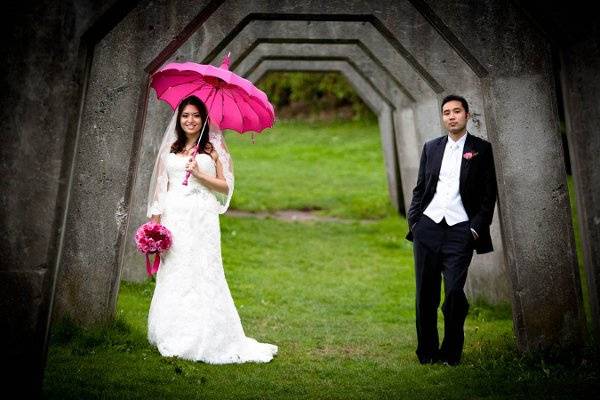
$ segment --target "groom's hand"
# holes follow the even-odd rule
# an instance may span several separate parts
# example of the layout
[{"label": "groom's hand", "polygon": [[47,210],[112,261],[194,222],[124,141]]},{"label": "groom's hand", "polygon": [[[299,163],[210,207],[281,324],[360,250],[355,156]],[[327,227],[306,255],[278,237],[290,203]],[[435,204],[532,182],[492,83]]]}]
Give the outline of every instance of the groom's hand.
[{"label": "groom's hand", "polygon": [[480,237],[479,236],[476,231],[472,228],[470,228],[471,231],[475,240],[476,240]]},{"label": "groom's hand", "polygon": [[418,220],[412,223],[410,222],[412,221],[407,221],[409,222],[410,230],[413,231],[414,231],[414,229],[418,222]]}]

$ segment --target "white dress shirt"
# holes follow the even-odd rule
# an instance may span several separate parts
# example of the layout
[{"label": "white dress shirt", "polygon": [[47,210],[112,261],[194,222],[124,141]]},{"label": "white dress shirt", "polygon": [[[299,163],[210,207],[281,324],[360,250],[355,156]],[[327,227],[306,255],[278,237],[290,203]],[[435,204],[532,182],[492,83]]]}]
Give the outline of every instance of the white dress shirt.
[{"label": "white dress shirt", "polygon": [[437,223],[441,222],[444,217],[447,224],[452,226],[461,222],[470,220],[464,208],[459,191],[460,177],[460,172],[464,146],[468,134],[464,134],[456,143],[449,136],[444,152],[435,194],[432,200],[423,213]]}]

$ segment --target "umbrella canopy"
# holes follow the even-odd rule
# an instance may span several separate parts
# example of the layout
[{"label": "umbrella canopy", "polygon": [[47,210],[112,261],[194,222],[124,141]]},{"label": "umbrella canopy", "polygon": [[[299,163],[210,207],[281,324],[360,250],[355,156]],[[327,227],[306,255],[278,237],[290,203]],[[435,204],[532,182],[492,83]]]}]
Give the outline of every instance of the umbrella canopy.
[{"label": "umbrella canopy", "polygon": [[175,110],[183,99],[194,94],[206,104],[211,121],[222,129],[231,129],[241,133],[249,131],[261,132],[263,129],[272,127],[274,120],[274,109],[264,92],[254,86],[253,83],[229,71],[230,56],[228,54],[220,67],[190,62],[168,64],[153,74],[151,85],[156,91],[158,98],[166,102]]}]

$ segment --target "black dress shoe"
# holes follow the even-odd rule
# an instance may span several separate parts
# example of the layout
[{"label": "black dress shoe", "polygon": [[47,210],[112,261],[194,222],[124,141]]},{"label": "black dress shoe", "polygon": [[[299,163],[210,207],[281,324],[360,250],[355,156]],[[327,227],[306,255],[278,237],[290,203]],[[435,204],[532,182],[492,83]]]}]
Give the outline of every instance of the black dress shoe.
[{"label": "black dress shoe", "polygon": [[450,366],[455,366],[459,365],[459,361],[455,360],[451,360],[445,359],[447,360],[443,360],[443,365]]},{"label": "black dress shoe", "polygon": [[419,360],[420,364],[424,365],[427,364],[433,364],[435,363],[435,359],[432,357],[420,357]]},{"label": "black dress shoe", "polygon": [[433,355],[435,356],[423,357],[419,357],[419,362],[422,364],[434,364],[439,362],[440,360],[439,356],[437,355]]}]

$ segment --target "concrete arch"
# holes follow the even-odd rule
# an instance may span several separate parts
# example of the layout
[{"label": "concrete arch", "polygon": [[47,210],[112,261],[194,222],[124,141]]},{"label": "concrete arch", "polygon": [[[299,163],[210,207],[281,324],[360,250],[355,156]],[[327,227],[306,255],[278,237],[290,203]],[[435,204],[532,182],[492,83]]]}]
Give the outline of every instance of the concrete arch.
[{"label": "concrete arch", "polygon": [[[405,203],[410,201],[418,167],[418,152],[414,148],[420,148],[421,141],[415,136],[412,96],[404,91],[384,68],[373,59],[373,55],[365,51],[366,46],[359,46],[357,39],[352,43],[333,41],[324,44],[313,42],[303,43],[298,38],[291,40],[290,31],[285,30],[288,39],[280,39],[263,42],[254,41],[256,45],[250,46],[250,51],[243,51],[244,56],[234,57],[232,64],[237,72],[243,75],[255,69],[255,65],[271,54],[280,60],[294,56],[299,61],[301,57],[319,60],[327,58],[331,61],[347,59],[357,72],[363,76],[365,80],[372,80],[370,86],[391,105],[395,104],[404,108],[400,111],[392,108],[393,120],[402,182],[407,182],[403,188]],[[467,285],[467,293],[471,299],[481,299],[494,303],[508,300],[509,296],[508,283],[503,261],[500,233],[496,220],[493,230],[497,251],[488,255],[475,257]],[[123,275],[125,280],[140,280],[144,278],[143,273],[134,267],[139,261],[139,257],[132,245],[128,242],[123,263]],[[387,165],[397,162],[390,152],[394,147],[390,137],[385,137],[387,130],[382,129],[382,142]],[[349,35],[365,36],[367,27],[377,35],[368,25],[344,25]],[[252,38],[242,33],[231,41],[229,48],[237,49],[237,43],[252,43]],[[132,202],[132,209],[136,209],[140,203],[134,199],[145,197],[145,187],[136,189]],[[149,169],[147,164],[153,162],[151,153],[149,159],[140,159],[140,174]],[[395,166],[386,171],[391,188],[394,184]],[[134,227],[143,221],[143,212],[133,213]],[[265,29],[259,23],[254,29],[270,32],[272,39],[278,33],[271,29]],[[322,34],[326,23],[320,23],[318,34]],[[316,70],[305,62],[306,69]],[[324,64],[320,62],[317,71]],[[364,90],[359,90],[364,98]],[[302,33],[306,29],[297,29]],[[125,236],[132,236],[131,231]],[[367,102],[373,102],[366,97]],[[288,40],[292,42],[282,42]]]},{"label": "concrete arch", "polygon": [[[396,106],[394,117],[397,150],[405,203],[409,205],[418,170],[418,151],[426,140],[436,136],[435,132],[440,132],[439,120],[430,116],[438,114],[438,100],[427,84],[405,60],[401,69],[389,70],[377,57],[395,57],[404,60],[401,56],[370,23],[344,22],[333,25],[332,21],[318,21],[308,24],[304,21],[253,21],[227,42],[227,51],[233,51],[232,68],[245,75],[246,68],[250,71],[257,66],[247,64],[260,62],[257,58],[259,54],[263,57],[295,56],[319,59],[324,56],[352,57],[353,61],[369,79],[380,82],[379,87]],[[503,247],[497,211],[492,226],[492,236],[497,251],[484,255],[475,255],[467,283],[467,293],[471,299],[478,299],[493,303],[510,301],[510,288],[503,253]],[[486,136],[481,110],[472,105],[471,112],[473,116],[469,128],[470,132],[480,136]],[[217,55],[214,61],[218,62],[225,51]],[[335,35],[324,39],[318,37],[328,34]]]},{"label": "concrete arch", "polygon": [[[552,61],[543,38],[530,28],[528,21],[511,5],[489,2],[481,18],[492,21],[509,20],[515,22],[499,35],[495,24],[479,19],[477,24],[465,24],[471,17],[464,9],[446,9],[447,5],[428,6],[424,1],[381,1],[376,4],[339,2],[253,1],[229,0],[225,2],[197,3],[193,5],[154,3],[136,8],[96,45],[82,112],[85,117],[78,131],[74,160],[74,179],[66,207],[68,212],[60,230],[65,232],[58,263],[61,267],[57,281],[56,315],[74,314],[80,322],[92,322],[109,318],[113,314],[120,273],[132,189],[137,183],[136,169],[144,131],[149,134],[157,125],[145,118],[160,108],[154,99],[148,99],[147,78],[141,71],[151,72],[170,58],[177,55],[202,60],[218,54],[237,33],[253,20],[301,20],[312,23],[317,20],[352,21],[373,25],[428,84],[445,83],[438,96],[451,91],[467,94],[476,108],[484,109],[486,131],[494,146],[499,184],[500,210],[507,262],[513,286],[513,312],[519,346],[523,349],[548,346],[557,342],[566,347],[581,342],[582,320],[581,296],[576,267],[564,169],[558,139],[546,132],[558,132],[552,86]],[[146,37],[148,24],[155,24],[170,33],[170,15],[180,15],[186,23],[178,22],[172,35],[161,33],[163,38],[176,38],[164,47]],[[89,229],[91,221],[98,221],[98,230]],[[117,75],[114,70],[115,63],[123,63]],[[539,276],[553,276],[552,281],[541,280]],[[138,111],[133,119],[129,109]],[[123,164],[128,166],[128,173],[123,173]],[[179,14],[172,12],[180,6]]]},{"label": "concrete arch", "polygon": [[[428,76],[439,82],[447,82],[446,90],[474,94],[486,108],[485,122],[492,127],[490,139],[495,146],[500,186],[499,193],[503,235],[509,237],[506,255],[513,286],[513,308],[517,330],[537,331],[541,342],[531,342],[526,335],[518,335],[520,347],[536,346],[550,339],[540,326],[564,326],[571,334],[565,339],[555,335],[553,339],[571,343],[581,342],[583,326],[580,285],[574,256],[572,234],[568,202],[561,196],[548,196],[551,190],[541,192],[535,189],[541,183],[566,195],[566,179],[561,159],[553,154],[561,147],[556,138],[548,138],[546,132],[559,130],[553,111],[556,107],[552,96],[551,59],[543,41],[529,26],[529,22],[514,7],[491,3],[477,26],[481,35],[471,35],[464,22],[470,20],[470,16],[446,9],[447,5],[437,5],[435,9],[423,1],[391,2],[374,9],[372,5],[337,3],[317,6],[311,2],[300,5],[294,2],[281,1],[276,4],[268,2],[252,5],[253,9],[248,14],[241,3],[226,3],[233,8],[220,8],[215,11],[215,19],[227,21],[233,28],[230,38],[250,19],[324,19],[321,15],[339,12],[343,14],[336,20],[358,20],[370,22],[400,46],[404,56],[423,77]],[[516,155],[519,150],[528,160],[536,160],[545,177],[529,175],[523,176],[522,157]],[[493,19],[499,16],[515,23],[500,36],[486,23],[485,18]],[[548,295],[556,300],[544,323],[540,325],[539,314],[530,311],[544,307]],[[539,219],[558,236],[527,231]],[[214,42],[209,18],[205,27],[203,43],[211,49]],[[533,270],[556,277],[551,284],[539,281],[538,276]],[[504,118],[516,107],[525,111],[516,118]],[[479,45],[472,37],[485,36],[486,46]],[[214,35],[215,39],[221,37],[220,43],[226,42],[227,37],[219,32]],[[526,293],[546,293],[547,296],[522,296]],[[449,24],[439,18],[436,10],[450,20]],[[398,16],[411,26],[408,30],[398,20]],[[293,10],[293,14],[278,13],[273,10]],[[539,145],[534,148],[528,145],[532,139]],[[531,210],[532,203],[545,205]],[[318,8],[320,17],[311,15]],[[543,254],[539,252],[540,245],[546,250]],[[527,130],[527,135],[515,134]],[[522,41],[525,34],[530,40]],[[518,48],[519,59],[514,57]],[[219,44],[213,52],[220,51]]]},{"label": "concrete arch", "polygon": [[[502,245],[496,216],[492,229],[492,233],[495,239],[496,251],[493,253],[485,255],[475,255],[472,263],[472,267],[468,277],[465,289],[470,299],[482,300],[491,303],[497,303],[509,300],[509,285],[503,260],[502,253]],[[320,70],[324,67],[322,61],[315,61],[292,59],[263,59],[247,78],[253,81],[257,81],[263,75],[270,70],[297,70],[301,67],[304,70]],[[413,115],[405,115],[400,122],[401,123]],[[399,113],[393,112],[397,117]],[[402,165],[401,159],[399,164]],[[394,118],[395,123],[397,118]]]},{"label": "concrete arch", "polygon": [[[389,190],[391,196],[402,196],[400,171],[401,167],[397,155],[395,143],[396,129],[394,120],[396,113],[391,100],[378,89],[378,85],[366,78],[351,60],[332,59],[314,60],[280,57],[269,59],[263,59],[259,61],[259,65],[246,77],[255,83],[270,70],[289,71],[337,71],[342,73],[360,96],[367,103],[377,116],[381,135],[382,151],[383,151]],[[401,201],[405,204],[403,200],[396,198],[395,201]],[[239,73],[246,74],[242,68]],[[379,104],[374,104],[375,98]]]},{"label": "concrete arch", "polygon": [[[390,72],[399,87],[403,89],[409,98],[414,99],[416,129],[421,139],[419,147],[427,140],[437,136],[442,131],[440,120],[431,116],[438,114],[439,100],[446,92],[461,92],[469,99],[475,119],[471,129],[479,136],[487,137],[483,108],[483,99],[480,85],[476,76],[461,59],[447,55],[454,68],[460,69],[461,77],[449,80],[447,71],[442,70],[443,74],[426,74],[422,77],[422,71],[437,67],[428,59],[422,64],[418,63],[410,52],[400,44],[389,38],[389,32],[377,21],[364,15],[364,20],[311,20],[308,16],[303,20],[294,20],[289,16],[282,16],[280,20],[275,19],[261,19],[260,15],[253,15],[242,21],[233,29],[236,33],[227,36],[214,45],[219,51],[209,52],[204,46],[200,47],[193,41],[198,39],[192,35],[172,58],[185,58],[182,54],[193,54],[194,59],[198,59],[204,62],[217,62],[230,50],[234,59],[232,67],[236,67],[235,58],[242,58],[260,43],[269,41],[290,42],[297,41],[321,43],[335,43],[354,42],[358,44],[376,60],[386,60],[386,62],[379,61],[380,67]],[[447,87],[442,87],[440,82],[444,82]]]},{"label": "concrete arch", "polygon": [[[393,111],[390,101],[386,98],[351,64],[347,61],[338,60],[332,61],[317,61],[295,60],[291,61],[279,60],[271,60],[271,67],[282,70],[327,71],[336,71],[342,73],[377,117],[380,128],[382,143],[389,142],[394,138]],[[124,243],[126,249],[123,265],[123,279],[133,281],[141,281],[145,279],[145,272],[139,268],[140,257],[133,243]],[[133,230],[146,220],[144,207],[146,196],[146,191],[142,190],[133,194],[132,202],[136,211],[130,218],[135,218],[135,223],[130,226]],[[260,68],[255,70],[257,79],[269,69]],[[389,152],[384,158],[389,162],[395,162]],[[148,168],[153,158],[147,158],[144,167]],[[130,236],[134,234],[132,230],[125,236]],[[289,68],[292,64],[296,68]]]},{"label": "concrete arch", "polygon": [[[395,204],[396,209],[404,209],[411,199],[412,187],[417,175],[409,175],[416,167],[406,162],[406,158],[401,152],[406,147],[396,146],[399,138],[403,144],[407,141],[417,142],[414,129],[402,132],[401,127],[399,109],[410,105],[411,101],[402,89],[391,80],[385,70],[381,69],[364,51],[354,44],[272,43],[262,43],[257,46],[241,60],[239,57],[234,71],[254,81],[258,79],[253,72],[265,59],[295,59],[299,61],[306,59],[318,61],[322,60],[327,61],[344,60],[351,64],[358,73],[366,80],[370,82],[372,87],[389,102],[392,109],[394,121],[394,136],[387,138],[382,138],[382,145],[386,155],[387,175],[392,177],[387,179],[392,200]],[[401,173],[399,177],[393,177],[397,170]],[[404,196],[400,200],[394,196]],[[398,207],[398,203],[404,206]],[[404,139],[408,136],[409,140]]]},{"label": "concrete arch", "polygon": [[[397,109],[394,114],[396,146],[402,179],[405,204],[409,204],[418,171],[419,151],[425,141],[439,135],[442,130],[440,120],[432,116],[439,115],[439,95],[444,89],[433,76],[423,78],[419,73],[420,69],[410,62],[405,50],[389,41],[376,26],[376,21],[308,21],[258,19],[249,21],[234,35],[230,35],[217,46],[223,49],[219,53],[213,52],[204,59],[218,64],[226,52],[232,52],[233,59],[232,67],[236,69],[261,46],[274,46],[281,44],[304,46],[355,44],[366,55],[361,58],[372,58],[373,64],[361,63],[365,76],[374,78],[389,77],[384,84],[407,95],[405,101],[400,100],[393,89],[389,90],[396,99]],[[466,286],[467,293],[471,299],[478,299],[493,303],[510,301],[510,285],[503,252],[503,245],[498,212],[496,207],[491,233],[496,248],[496,252],[475,256]],[[487,138],[482,94],[479,87],[475,86],[461,92],[470,102],[472,118],[468,128],[471,133]],[[464,64],[461,79],[465,84],[477,78]],[[303,54],[302,47],[298,47],[298,56]],[[380,60],[389,60],[386,64]]]},{"label": "concrete arch", "polygon": [[[296,71],[337,71],[342,73],[351,85],[377,116],[380,129],[380,135],[388,185],[388,191],[393,204],[396,209],[404,209],[405,205],[402,188],[401,167],[397,156],[395,140],[396,134],[396,129],[394,121],[395,113],[394,103],[379,89],[377,84],[365,77],[354,63],[350,60],[337,59],[309,60],[280,57],[261,60],[258,67],[247,77],[243,70],[239,71],[254,83],[269,70]],[[296,63],[297,68],[289,68]]]}]

